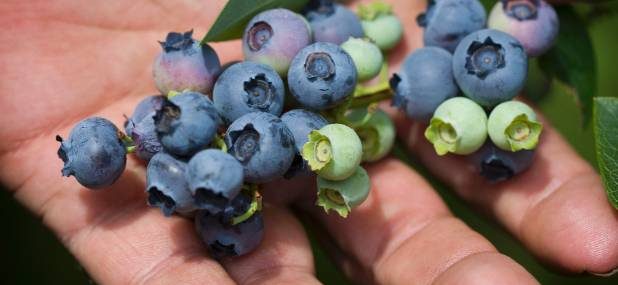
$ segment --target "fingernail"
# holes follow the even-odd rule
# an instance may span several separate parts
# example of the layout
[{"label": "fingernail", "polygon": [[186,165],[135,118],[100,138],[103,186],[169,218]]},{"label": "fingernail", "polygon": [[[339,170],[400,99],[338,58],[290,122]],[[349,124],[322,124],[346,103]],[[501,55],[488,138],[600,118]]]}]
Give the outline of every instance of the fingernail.
[{"label": "fingernail", "polygon": [[597,276],[604,277],[608,277],[612,276],[617,273],[618,273],[618,268],[615,269],[609,272],[605,273],[598,273],[588,272],[591,274]]}]

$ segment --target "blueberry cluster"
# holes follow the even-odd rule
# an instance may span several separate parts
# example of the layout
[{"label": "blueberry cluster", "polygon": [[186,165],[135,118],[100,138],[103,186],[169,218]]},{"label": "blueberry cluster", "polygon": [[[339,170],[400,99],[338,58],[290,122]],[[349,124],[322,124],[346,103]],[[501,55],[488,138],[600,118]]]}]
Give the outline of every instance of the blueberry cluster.
[{"label": "blueberry cluster", "polygon": [[424,42],[426,47],[417,50],[407,57],[399,72],[390,79],[391,90],[395,93],[392,104],[406,113],[408,117],[429,124],[424,135],[433,145],[438,155],[452,154],[467,155],[485,178],[493,183],[506,180],[530,167],[542,128],[534,111],[524,103],[513,100],[523,88],[527,77],[528,57],[540,55],[552,46],[558,31],[558,21],[554,9],[542,0],[503,0],[496,4],[486,24],[486,11],[478,0],[430,0],[426,12],[417,17],[418,24],[424,28]]},{"label": "blueberry cluster", "polygon": [[113,184],[124,171],[127,153],[131,153],[147,164],[146,181],[147,203],[167,216],[176,214],[194,219],[198,234],[215,257],[243,255],[258,247],[263,235],[263,223],[260,184],[277,180],[313,176],[316,182],[316,204],[328,212],[332,210],[344,218],[367,198],[370,188],[369,176],[360,163],[379,160],[388,154],[394,142],[395,132],[391,119],[372,102],[369,81],[379,77],[388,86],[383,52],[391,49],[401,40],[402,26],[387,4],[377,3],[359,7],[359,17],[347,8],[331,1],[310,1],[302,15],[285,9],[270,9],[257,14],[247,25],[241,42],[245,61],[232,63],[222,67],[216,52],[208,44],[195,41],[192,31],[181,33],[171,32],[161,44],[162,50],[153,63],[153,78],[160,95],[144,97],[124,124],[124,133],[108,120],[96,117],[84,119],[75,126],[67,140],[57,137],[61,144],[58,154],[64,162],[63,175],[76,177],[79,183],[91,189],[104,188]]}]

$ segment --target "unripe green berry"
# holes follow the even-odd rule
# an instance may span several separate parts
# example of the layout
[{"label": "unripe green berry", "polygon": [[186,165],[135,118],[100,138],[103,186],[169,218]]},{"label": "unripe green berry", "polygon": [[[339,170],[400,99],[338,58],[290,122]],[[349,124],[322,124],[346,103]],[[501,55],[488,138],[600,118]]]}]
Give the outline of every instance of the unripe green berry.
[{"label": "unripe green berry", "polygon": [[542,125],[538,121],[534,110],[524,103],[517,101],[509,101],[500,104],[494,108],[489,117],[488,122],[488,132],[491,139],[497,147],[507,151],[531,150],[536,148],[542,129]]},{"label": "unripe green berry", "polygon": [[358,76],[358,81],[366,81],[373,78],[380,73],[384,61],[382,53],[376,45],[364,39],[351,38],[344,42],[341,46],[352,58],[356,67]]},{"label": "unripe green berry", "polygon": [[479,149],[483,144],[487,137],[487,116],[483,108],[473,101],[464,97],[456,97],[445,101],[437,108],[429,125],[425,132],[425,136],[433,145],[435,150],[438,155],[444,155],[448,153],[452,153],[464,155],[472,153]]},{"label": "unripe green berry", "polygon": [[362,26],[366,36],[372,40],[382,51],[387,51],[391,49],[399,43],[403,34],[403,28],[399,19],[393,15],[387,15],[385,16],[381,16],[372,21],[361,21]]},{"label": "unripe green berry", "polygon": [[382,110],[378,109],[371,116],[369,120],[360,126],[356,127],[356,131],[362,142],[363,146],[363,161],[370,162],[376,161],[384,157],[389,153],[393,146],[395,138],[395,128],[393,123],[389,116]]},{"label": "unripe green berry", "polygon": [[353,129],[347,126],[340,124],[329,124],[318,130],[312,131],[308,136],[308,140],[303,147],[301,155],[308,163],[312,171],[316,171],[318,175],[326,179],[333,180],[343,180],[352,175],[361,162],[363,152],[361,140]]},{"label": "unripe green berry", "polygon": [[358,166],[352,175],[345,180],[337,181],[328,180],[321,177],[317,177],[318,194],[317,205],[323,207],[325,211],[334,210],[341,216],[345,218],[353,208],[361,204],[368,197],[370,189],[370,180],[368,174],[362,167]]},{"label": "unripe green berry", "polygon": [[403,33],[402,25],[400,21],[392,12],[392,6],[386,3],[377,1],[364,5],[359,5],[358,10],[358,14],[366,36],[374,42],[382,51],[386,51],[392,48],[401,40]]}]

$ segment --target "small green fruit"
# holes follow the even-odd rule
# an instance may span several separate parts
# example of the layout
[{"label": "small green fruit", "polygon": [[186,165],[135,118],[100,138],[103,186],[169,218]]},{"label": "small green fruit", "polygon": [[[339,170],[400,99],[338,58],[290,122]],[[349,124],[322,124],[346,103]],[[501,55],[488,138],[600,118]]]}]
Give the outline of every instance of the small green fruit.
[{"label": "small green fruit", "polygon": [[356,67],[359,81],[366,81],[373,78],[380,73],[384,60],[382,53],[376,45],[364,39],[351,38],[344,42],[341,46],[352,58]]},{"label": "small green fruit", "polygon": [[491,139],[497,147],[507,151],[532,150],[537,146],[542,129],[542,125],[538,121],[535,112],[527,105],[521,102],[515,101],[509,101],[500,104],[494,108],[489,117],[488,124],[488,131]]},{"label": "small green fruit", "polygon": [[370,116],[369,120],[355,128],[357,133],[361,140],[363,145],[363,161],[372,162],[379,160],[388,155],[393,146],[395,139],[395,127],[390,117],[382,110],[378,109],[372,114]]},{"label": "small green fruit", "polygon": [[318,130],[312,131],[308,136],[308,140],[303,147],[301,155],[308,163],[312,171],[316,171],[318,175],[326,179],[333,180],[343,180],[352,175],[361,162],[363,152],[361,140],[353,129],[347,126],[340,124],[329,124]]},{"label": "small green fruit", "polygon": [[370,39],[383,51],[387,51],[394,47],[401,40],[403,33],[403,28],[400,21],[392,12],[392,5],[382,2],[374,2],[366,5],[359,5],[358,13],[365,35]]},{"label": "small green fruit", "polygon": [[456,97],[445,101],[437,108],[429,125],[425,132],[425,136],[433,145],[435,150],[438,155],[444,155],[448,153],[452,153],[464,155],[472,153],[479,149],[483,144],[487,137],[487,116],[483,108],[473,101],[464,97]]},{"label": "small green fruit", "polygon": [[370,189],[370,180],[368,174],[362,167],[358,166],[353,174],[345,180],[335,181],[327,180],[321,177],[317,177],[318,194],[317,205],[323,207],[327,214],[331,209],[336,211],[341,216],[345,218],[350,213],[351,209],[361,204],[368,197]]}]

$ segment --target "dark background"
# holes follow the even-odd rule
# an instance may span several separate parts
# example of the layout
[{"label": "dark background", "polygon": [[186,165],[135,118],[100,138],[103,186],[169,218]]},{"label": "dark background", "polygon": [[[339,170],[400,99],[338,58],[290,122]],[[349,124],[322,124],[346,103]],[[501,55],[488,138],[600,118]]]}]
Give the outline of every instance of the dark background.
[{"label": "dark background", "polygon": [[[85,284],[91,281],[86,273],[49,230],[43,227],[40,220],[34,217],[13,199],[7,191],[0,190],[0,224],[2,228],[0,232],[0,284]],[[539,262],[524,249],[522,245],[502,229],[499,225],[475,212],[441,184],[433,178],[400,149],[395,149],[397,155],[408,162],[418,171],[428,177],[456,215],[461,218],[470,226],[491,240],[500,251],[510,256],[525,267],[543,284],[618,284],[618,276],[604,278],[585,275],[564,275],[543,267]],[[618,1],[612,1],[603,3],[603,9],[591,14],[589,27],[597,59],[599,96],[618,96],[618,77],[615,72],[618,67]],[[585,159],[596,167],[595,153],[592,126],[588,125],[582,128],[578,109],[571,92],[565,85],[553,83],[549,92],[538,104],[545,115]],[[315,250],[318,277],[326,284],[346,284],[345,280],[321,248],[312,240]],[[589,7],[578,6],[578,10],[588,15]]]}]

